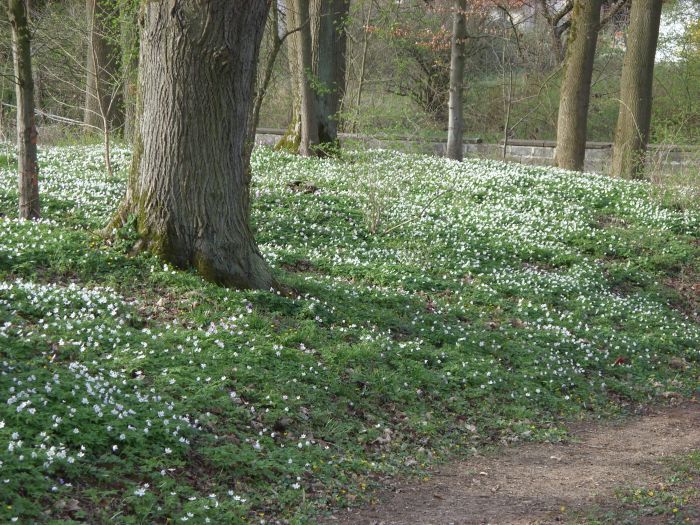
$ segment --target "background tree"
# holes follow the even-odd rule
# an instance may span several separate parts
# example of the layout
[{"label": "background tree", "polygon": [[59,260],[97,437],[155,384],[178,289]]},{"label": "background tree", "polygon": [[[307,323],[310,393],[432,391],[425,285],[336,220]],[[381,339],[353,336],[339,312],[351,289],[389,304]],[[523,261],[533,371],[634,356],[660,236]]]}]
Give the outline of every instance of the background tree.
[{"label": "background tree", "polygon": [[[148,249],[180,268],[195,268],[205,279],[229,286],[267,289],[274,283],[269,270],[255,244],[249,222],[249,199],[250,169],[247,142],[247,122],[250,114],[259,49],[269,5],[265,0],[181,0],[175,4],[142,0],[143,28],[139,69],[140,128],[135,141],[133,162],[125,200],[112,224],[118,227],[133,217],[140,239],[136,249]],[[178,57],[178,60],[163,60],[163,57]]]},{"label": "background tree", "polygon": [[272,80],[277,59],[287,38],[302,28],[298,27],[283,30],[280,20],[284,15],[280,4],[282,0],[277,0],[273,5],[269,12],[265,34],[263,49],[260,53],[252,115],[249,124],[249,134],[253,137],[258,127],[261,109]]},{"label": "background tree", "polygon": [[461,161],[463,156],[463,136],[464,130],[463,107],[463,83],[465,63],[465,50],[467,34],[466,27],[466,0],[454,0],[454,20],[451,41],[450,92],[449,101],[449,118],[447,148],[446,153],[449,158]]},{"label": "background tree", "polygon": [[317,99],[317,121],[319,140],[320,144],[337,145],[338,119],[338,114],[345,91],[346,59],[347,38],[345,29],[349,12],[350,0],[323,0],[315,2],[316,12],[312,20],[318,24],[318,29],[313,32],[319,36],[314,44],[313,62],[315,79],[317,86],[315,92]]},{"label": "background tree", "polygon": [[[574,7],[574,0],[567,0],[563,2],[559,0],[536,0],[534,3],[530,1],[515,2],[516,6],[528,5],[534,10],[536,18],[541,18],[545,24],[550,43],[551,58],[549,62],[550,67],[556,66],[562,63],[565,57],[567,32],[571,26],[572,21],[571,14]],[[609,22],[614,21],[620,12],[628,4],[629,0],[603,0],[603,8],[606,14],[601,22],[601,27]]]},{"label": "background tree", "polygon": [[[441,142],[447,134],[453,0],[402,0],[353,0],[343,26],[347,34],[345,92],[337,118],[330,121],[341,131],[353,131],[365,135]],[[561,76],[558,61],[554,57],[551,27],[539,0],[477,0],[467,3],[467,35],[463,99],[465,134],[491,142],[519,139],[556,140]],[[105,133],[102,125],[84,126],[87,71],[88,24],[85,0],[32,0],[31,25],[37,126],[44,142],[63,141],[79,134]],[[692,22],[697,21],[697,3],[693,0],[664,1],[664,27],[674,27],[674,34],[662,30],[655,72],[650,141],[665,144],[696,144],[700,136],[699,58],[692,45]],[[607,27],[604,19],[622,3],[604,0],[592,77],[588,118],[587,140],[612,142],[619,111],[619,94],[629,12],[623,5]],[[289,53],[293,38],[278,48],[279,60],[270,61],[273,39],[296,29],[289,20],[291,0],[277,0],[278,31],[269,30],[262,49],[260,74],[263,81],[267,64],[272,64],[265,99],[258,98],[261,127],[286,128],[300,105],[291,92]],[[138,0],[111,0],[119,9],[118,18],[105,28],[111,41],[121,48],[113,85],[107,89],[123,99],[126,121],[122,133],[111,128],[111,140],[130,139],[135,105],[138,34],[136,24]],[[5,137],[15,133],[15,88],[12,78],[11,29],[3,8],[0,23],[0,84]],[[546,9],[560,17],[557,27],[569,27],[572,13],[562,14],[565,3],[546,0]],[[316,98],[326,84],[315,72],[312,82]],[[312,69],[315,65],[315,43],[312,49]],[[309,0],[312,19],[315,0]]]},{"label": "background tree", "polygon": [[124,113],[119,89],[114,90],[115,81],[120,77],[120,64],[121,52],[115,28],[119,26],[119,5],[117,0],[86,0],[87,42],[85,108],[84,120],[86,124],[102,128],[104,118],[111,129],[121,127],[124,122]]},{"label": "background tree", "polygon": [[561,63],[565,57],[565,49],[563,37],[571,25],[571,20],[569,16],[574,6],[574,0],[568,0],[562,4],[561,2],[554,2],[550,0],[538,0],[538,9],[546,22],[552,45],[553,65]]},{"label": "background tree", "polygon": [[576,0],[573,7],[571,27],[568,35],[566,56],[561,87],[557,130],[556,165],[562,168],[581,171],[584,165],[587,130],[587,120],[594,60],[600,22],[602,0]]},{"label": "background tree", "polygon": [[35,120],[34,95],[34,87],[32,73],[31,46],[31,36],[25,0],[8,0],[8,16],[12,30],[12,41],[14,68],[14,79],[16,94],[17,150],[19,182],[19,217],[26,219],[31,219],[40,217],[40,208],[38,178],[37,143],[37,130]]},{"label": "background tree", "polygon": [[[356,79],[356,87],[354,90],[354,109],[356,113],[362,105],[362,95],[365,83],[370,37],[370,22],[372,18],[373,10],[373,4],[371,0],[366,2],[366,5],[360,4],[359,18],[361,22],[361,39],[357,39],[349,38],[350,41],[348,45],[351,50],[353,41],[357,44],[360,50],[357,62],[356,70],[353,75],[352,67],[353,61],[349,58],[347,59],[349,72],[346,82],[346,94],[350,92],[350,88],[353,77]],[[355,133],[357,124],[357,118],[351,118],[351,131]],[[344,110],[346,121],[348,116],[348,104],[344,103]],[[346,29],[346,34],[349,34],[352,20],[350,19]],[[352,58],[352,53],[348,51],[348,57]],[[346,102],[347,98],[343,100]]]},{"label": "background tree", "polygon": [[287,133],[280,142],[280,147],[306,155],[320,154],[328,145],[337,147],[337,117],[345,87],[346,21],[349,11],[349,0],[290,0],[286,11],[287,31],[292,33],[288,39],[289,53],[289,64],[292,98],[292,117]]},{"label": "background tree", "polygon": [[313,83],[313,57],[312,53],[313,39],[311,27],[310,6],[309,0],[293,0],[292,4],[296,15],[295,21],[300,28],[298,35],[298,42],[296,46],[296,78],[292,80],[297,82],[299,97],[299,113],[301,132],[299,148],[299,153],[304,156],[317,155],[319,142],[318,126],[316,125],[317,111],[317,106]]},{"label": "background tree", "polygon": [[394,56],[390,63],[392,71],[386,71],[385,89],[396,95],[408,98],[436,124],[443,129],[447,129],[450,86],[450,76],[452,21],[451,2],[447,5],[426,4],[421,0],[386,5],[379,11],[375,29],[387,50],[391,50]]},{"label": "background tree", "polygon": [[119,33],[121,65],[121,81],[123,89],[122,103],[123,113],[123,131],[122,136],[128,144],[133,140],[136,126],[136,101],[138,70],[139,39],[138,16],[138,0],[118,0],[119,18]]},{"label": "background tree", "polygon": [[614,138],[612,172],[613,176],[632,177],[641,177],[645,163],[644,158],[650,130],[652,102],[653,72],[661,18],[662,0],[632,0],[629,31],[627,38],[627,48],[623,65],[620,89],[620,109]]}]

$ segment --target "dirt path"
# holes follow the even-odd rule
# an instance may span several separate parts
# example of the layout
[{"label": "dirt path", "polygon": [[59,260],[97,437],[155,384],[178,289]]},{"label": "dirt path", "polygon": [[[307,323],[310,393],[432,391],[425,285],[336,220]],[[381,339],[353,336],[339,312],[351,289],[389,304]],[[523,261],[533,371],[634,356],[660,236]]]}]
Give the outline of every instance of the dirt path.
[{"label": "dirt path", "polygon": [[664,479],[663,458],[700,449],[700,404],[693,402],[675,408],[663,409],[624,422],[580,426],[571,430],[577,442],[566,444],[530,444],[500,450],[492,456],[473,458],[465,462],[443,466],[428,482],[399,484],[381,496],[379,505],[338,515],[330,523],[353,525],[497,525],[541,525],[562,522],[562,507],[575,510],[603,504],[611,498],[615,489],[629,485],[647,485]]}]

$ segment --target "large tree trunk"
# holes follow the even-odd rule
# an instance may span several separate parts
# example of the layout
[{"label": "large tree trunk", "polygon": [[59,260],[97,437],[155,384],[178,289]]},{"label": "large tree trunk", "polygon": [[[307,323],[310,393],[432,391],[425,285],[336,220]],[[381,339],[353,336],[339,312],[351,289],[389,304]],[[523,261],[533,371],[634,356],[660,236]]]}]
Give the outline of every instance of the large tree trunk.
[{"label": "large tree trunk", "polygon": [[449,118],[447,148],[447,158],[461,161],[463,157],[463,134],[464,130],[463,107],[463,81],[465,65],[465,50],[467,34],[466,29],[466,0],[454,0],[454,11],[453,30],[451,42],[450,86],[449,103]]},{"label": "large tree trunk", "polygon": [[569,31],[563,77],[561,86],[557,130],[557,143],[555,159],[556,165],[562,168],[581,171],[584,166],[588,113],[592,75],[597,40],[600,23],[600,15],[602,0],[576,0],[573,8],[571,29]]},{"label": "large tree trunk", "polygon": [[205,279],[228,286],[267,289],[275,283],[255,243],[249,222],[249,186],[251,178],[247,142],[247,121],[250,115],[258,54],[269,3],[264,0],[181,0],[174,2],[142,1],[143,29],[140,54],[139,103],[142,112],[126,199],[114,226],[131,216],[135,217],[141,247],[149,249],[180,268],[195,268]]},{"label": "large tree trunk", "polygon": [[613,176],[632,177],[641,177],[643,172],[651,119],[653,72],[660,24],[662,5],[662,0],[632,0],[626,51],[622,70],[619,114],[614,138],[612,172]]},{"label": "large tree trunk", "polygon": [[86,0],[86,12],[88,28],[88,40],[86,62],[87,71],[84,116],[84,123],[102,129],[106,119],[109,129],[114,129],[123,125],[124,119],[121,95],[119,88],[120,82],[119,62],[120,54],[119,46],[113,37],[115,33],[111,26],[115,23],[117,13],[114,0]]},{"label": "large tree trunk", "polygon": [[34,96],[31,57],[31,37],[28,21],[25,0],[9,0],[8,9],[8,15],[12,30],[12,45],[14,66],[17,106],[17,147],[19,183],[19,217],[26,219],[31,219],[40,217],[40,208],[38,178],[37,145],[37,131],[35,123]]},{"label": "large tree trunk", "polygon": [[320,144],[337,144],[338,121],[337,116],[344,93],[345,83],[347,38],[345,26],[349,11],[349,0],[321,0],[316,2],[318,29],[317,37],[314,41],[314,73],[319,84],[319,90],[316,94],[317,100],[317,123],[319,140]]}]

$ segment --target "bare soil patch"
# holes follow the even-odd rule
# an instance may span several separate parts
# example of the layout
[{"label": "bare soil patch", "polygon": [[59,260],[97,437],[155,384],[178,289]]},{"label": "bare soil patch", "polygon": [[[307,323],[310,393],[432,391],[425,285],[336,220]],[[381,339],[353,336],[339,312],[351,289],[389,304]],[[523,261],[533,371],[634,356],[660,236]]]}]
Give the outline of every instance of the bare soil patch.
[{"label": "bare soil patch", "polygon": [[500,449],[487,456],[475,456],[467,461],[441,466],[427,482],[399,482],[381,494],[379,504],[370,508],[357,509],[332,517],[327,523],[362,525],[497,525],[545,525],[565,522],[570,512],[609,505],[616,489],[658,483],[667,475],[665,459],[700,449],[700,403],[693,401],[676,407],[655,409],[647,414],[622,421],[580,425],[571,428],[573,438],[570,442],[553,444],[529,444]]},{"label": "bare soil patch", "polygon": [[700,274],[691,270],[684,270],[675,276],[666,280],[665,284],[676,291],[680,296],[680,300],[671,304],[675,309],[686,315],[694,321],[700,324]]}]

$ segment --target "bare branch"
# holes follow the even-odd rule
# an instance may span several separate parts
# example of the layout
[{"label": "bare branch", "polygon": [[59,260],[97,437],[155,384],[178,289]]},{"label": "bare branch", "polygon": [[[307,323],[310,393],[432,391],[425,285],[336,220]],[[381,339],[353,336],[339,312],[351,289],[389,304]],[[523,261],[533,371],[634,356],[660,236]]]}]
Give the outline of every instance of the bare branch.
[{"label": "bare branch", "polygon": [[605,15],[600,22],[600,28],[605,27],[610,21],[614,19],[617,14],[628,4],[629,0],[618,0],[608,11]]}]

